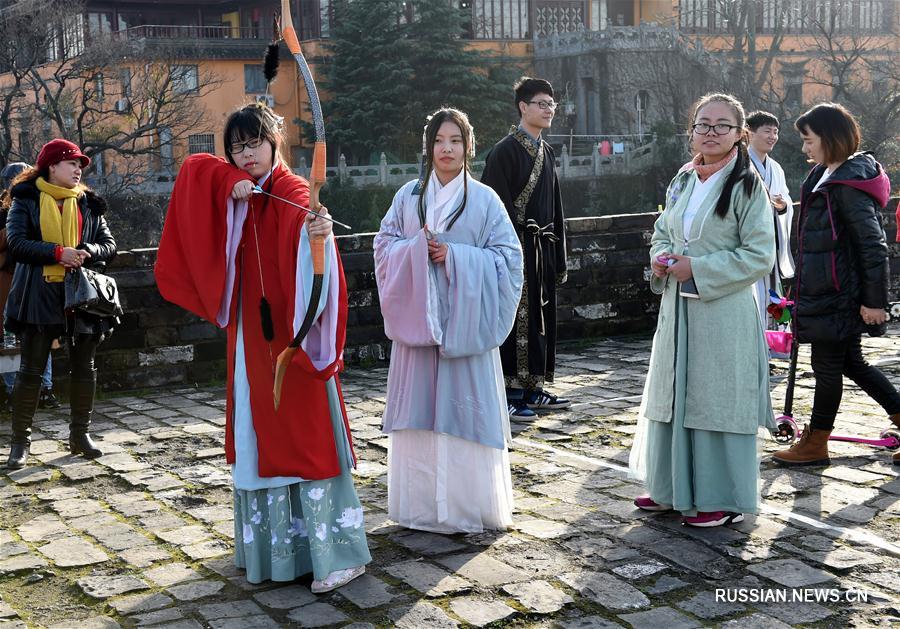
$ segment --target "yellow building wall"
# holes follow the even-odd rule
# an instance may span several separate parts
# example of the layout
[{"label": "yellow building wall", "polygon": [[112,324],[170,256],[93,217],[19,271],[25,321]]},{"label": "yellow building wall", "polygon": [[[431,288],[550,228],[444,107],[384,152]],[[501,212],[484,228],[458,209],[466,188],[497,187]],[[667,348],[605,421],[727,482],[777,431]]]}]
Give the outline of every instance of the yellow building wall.
[{"label": "yellow building wall", "polygon": [[[211,60],[198,62],[200,74],[208,73],[214,75],[222,82],[220,86],[199,99],[199,105],[206,110],[206,116],[210,129],[216,136],[215,145],[217,154],[224,155],[224,145],[222,134],[226,120],[233,111],[255,100],[256,93],[245,93],[244,68],[246,64],[261,64],[261,60],[250,59],[246,60]],[[285,118],[285,134],[288,146],[299,143],[300,129],[292,121],[300,116],[297,95],[298,79],[293,63],[283,58],[278,76],[270,88],[270,93],[274,98],[274,111]],[[186,144],[176,151],[176,161],[182,159],[187,150]]]},{"label": "yellow building wall", "polygon": [[634,18],[635,24],[650,22],[655,22],[661,24],[666,24],[671,22],[677,18],[677,5],[671,0],[636,0],[634,8],[635,12]]},{"label": "yellow building wall", "polygon": [[[244,64],[261,64],[261,57],[234,60],[186,60],[182,63],[198,65],[199,75],[213,74],[221,83],[216,89],[199,98],[199,104],[206,112],[206,129],[197,129],[197,133],[214,133],[216,154],[224,155],[222,131],[226,119],[231,112],[252,100],[255,95],[246,93],[244,87]],[[308,147],[295,120],[310,120],[306,90],[299,78],[293,59],[283,54],[280,74],[271,89],[275,111],[285,119],[286,145],[284,155],[290,162],[299,148]],[[530,40],[477,40],[469,42],[471,49],[493,52],[522,66],[524,73],[533,72],[533,46]],[[810,37],[789,35],[781,43],[779,57],[773,67],[777,90],[781,88],[780,61],[794,63],[812,58],[810,52],[816,49],[816,42]],[[634,0],[635,21],[666,23],[677,18],[678,0]],[[329,54],[323,40],[303,41],[304,51],[315,77],[322,76],[322,59]],[[697,34],[707,49],[713,51],[730,50],[733,38],[723,35]],[[808,81],[804,88],[804,100],[808,102],[831,97],[828,88]],[[872,39],[867,45],[870,49],[882,47],[896,51],[900,45],[896,38],[882,37]],[[760,64],[765,62],[765,53],[772,44],[772,35],[761,35],[756,38],[757,48],[760,52]],[[809,75],[824,77],[826,71],[820,61],[811,60],[806,67]],[[173,151],[177,164],[182,161],[188,150],[187,142],[183,141]],[[106,99],[114,99],[120,97],[108,89]],[[9,75],[0,75],[0,86],[8,82]],[[322,92],[319,96],[326,101],[329,94]]]},{"label": "yellow building wall", "polygon": [[[205,126],[189,133],[213,133],[215,137],[215,150],[217,155],[224,155],[224,144],[222,134],[227,117],[235,110],[252,101],[257,94],[245,93],[244,64],[262,65],[261,57],[231,60],[210,59],[206,60],[187,59],[180,62],[186,65],[197,65],[201,83],[204,76],[211,75],[221,84],[199,97],[197,105],[205,111]],[[302,136],[301,130],[294,120],[311,121],[306,90],[298,74],[296,65],[292,58],[283,53],[279,73],[269,92],[274,98],[274,111],[284,117],[286,144],[283,153],[289,163],[299,148],[310,146]],[[471,47],[478,50],[493,51],[503,57],[515,59],[528,73],[533,67],[533,47],[530,41],[516,40],[484,40],[471,42]],[[322,60],[328,53],[322,39],[303,42],[304,54],[309,62],[313,75],[317,80],[322,74]],[[106,86],[105,105],[110,108],[116,99],[121,97],[116,83],[110,76]],[[173,154],[176,164],[180,164],[188,153],[188,143],[186,139],[174,146]],[[10,75],[0,75],[0,87],[10,82]],[[116,160],[111,156],[107,158],[107,166],[114,168]],[[327,99],[327,92],[320,92],[320,99]]]},{"label": "yellow building wall", "polygon": [[[832,98],[831,89],[822,83],[828,83],[830,79],[828,65],[820,58],[819,45],[815,38],[808,35],[796,34],[787,34],[780,42],[777,59],[772,68],[775,89],[783,90],[784,86],[780,66],[782,62],[793,64],[805,61],[806,76],[803,86],[803,99],[805,103],[818,102]],[[677,22],[679,0],[635,0],[635,12],[636,21],[655,22],[662,24]],[[865,49],[872,51],[870,58],[877,58],[881,53],[876,51],[891,51],[895,54],[900,48],[900,38],[884,35],[875,35],[865,38]],[[688,38],[699,38],[707,50],[717,52],[732,50],[734,40],[732,36],[721,34],[685,33]],[[772,34],[760,34],[755,37],[756,50],[759,57],[758,65],[761,70],[774,40]],[[866,64],[859,63],[857,73],[866,71]],[[854,47],[853,42],[847,41],[844,45],[845,49],[850,50]],[[897,23],[896,27],[900,27],[900,12],[897,12]]]}]

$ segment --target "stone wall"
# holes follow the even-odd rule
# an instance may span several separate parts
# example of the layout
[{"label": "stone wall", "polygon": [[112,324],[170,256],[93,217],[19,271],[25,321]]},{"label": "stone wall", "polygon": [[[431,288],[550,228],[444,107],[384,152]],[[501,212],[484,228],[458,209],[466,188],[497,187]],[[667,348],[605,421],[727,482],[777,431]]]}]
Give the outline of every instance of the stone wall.
[{"label": "stone wall", "polygon": [[[127,314],[111,339],[102,345],[97,358],[103,388],[109,389],[154,387],[166,384],[189,384],[225,378],[225,339],[222,331],[160,298],[152,272],[157,249],[139,249],[120,253],[109,270],[118,280]],[[647,248],[656,213],[644,213],[573,219],[568,220],[569,280],[559,293],[558,313],[560,339],[569,340],[653,330],[659,301],[649,290]],[[348,287],[350,307],[345,358],[347,364],[366,364],[387,358],[390,343],[384,337],[373,267],[372,244],[374,233],[338,237]],[[900,244],[895,242],[896,222],[892,212],[885,211],[885,223],[891,250],[892,298],[900,301]]]}]

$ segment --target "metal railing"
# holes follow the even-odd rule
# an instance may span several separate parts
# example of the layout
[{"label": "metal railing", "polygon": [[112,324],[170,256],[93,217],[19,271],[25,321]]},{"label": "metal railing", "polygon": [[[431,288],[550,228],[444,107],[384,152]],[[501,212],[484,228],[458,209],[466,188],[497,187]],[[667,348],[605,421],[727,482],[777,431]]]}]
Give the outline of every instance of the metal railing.
[{"label": "metal railing", "polygon": [[142,39],[187,39],[226,40],[257,40],[270,37],[263,29],[250,27],[180,25],[144,25],[123,29],[112,33],[113,38],[122,41],[126,41]]},{"label": "metal railing", "polygon": [[[563,145],[556,158],[557,173],[560,179],[592,178],[607,175],[632,174],[642,172],[654,165],[658,154],[656,141],[635,147],[628,144],[623,152],[604,155],[600,142],[595,143],[570,155],[567,145]],[[335,179],[342,182],[351,182],[358,187],[377,186],[397,188],[409,181],[418,178],[420,171],[420,163],[389,163],[382,152],[379,163],[368,165],[348,165],[344,156],[340,156],[338,164],[326,168],[327,180]],[[169,194],[173,188],[176,170],[148,173],[147,179],[132,188],[145,194]],[[111,174],[104,177],[88,176],[88,183],[95,187],[120,185],[124,183],[119,175]],[[301,157],[293,172],[308,178],[309,168],[306,159]],[[484,160],[470,162],[471,171],[474,176],[479,177],[484,167]]]},{"label": "metal railing", "polygon": [[[623,143],[623,147],[615,153],[606,154],[601,142],[592,142],[570,155],[567,145],[563,145],[556,158],[557,173],[561,179],[641,172],[654,165],[658,153],[655,139],[636,147],[631,143]],[[420,171],[420,163],[389,164],[383,152],[378,164],[353,166],[347,165],[345,157],[341,155],[337,165],[327,167],[326,174],[328,178],[337,178],[342,181],[350,181],[359,186],[375,185],[395,187],[417,177]],[[293,171],[304,176],[308,176],[308,165],[304,157]],[[484,161],[474,161],[470,163],[472,173],[479,175],[484,167]],[[652,137],[645,134],[644,139]]]}]

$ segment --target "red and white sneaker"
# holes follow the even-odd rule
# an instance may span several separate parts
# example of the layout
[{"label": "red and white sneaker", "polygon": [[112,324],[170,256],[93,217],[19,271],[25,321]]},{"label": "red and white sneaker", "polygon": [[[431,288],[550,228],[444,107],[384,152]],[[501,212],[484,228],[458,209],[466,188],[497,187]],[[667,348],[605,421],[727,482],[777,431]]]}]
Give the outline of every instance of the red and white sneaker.
[{"label": "red and white sneaker", "polygon": [[658,512],[670,511],[674,508],[671,505],[659,504],[653,501],[649,495],[640,495],[634,501],[634,505],[640,509],[645,511]]},{"label": "red and white sneaker", "polygon": [[696,516],[684,516],[681,521],[684,525],[696,527],[714,527],[721,526],[726,524],[740,522],[744,520],[743,514],[723,511],[718,511],[714,512],[698,512]]}]

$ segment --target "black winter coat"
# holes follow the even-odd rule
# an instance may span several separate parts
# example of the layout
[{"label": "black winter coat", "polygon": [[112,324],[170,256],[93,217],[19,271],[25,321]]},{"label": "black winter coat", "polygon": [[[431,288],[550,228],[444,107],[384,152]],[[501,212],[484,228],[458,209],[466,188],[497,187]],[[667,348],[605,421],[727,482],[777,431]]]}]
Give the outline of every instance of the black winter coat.
[{"label": "black winter coat", "polygon": [[866,332],[875,335],[884,334],[884,326],[867,326],[860,316],[860,306],[883,308],[887,306],[889,282],[889,257],[879,211],[887,201],[888,183],[881,167],[869,153],[857,153],[843,163],[817,191],[811,192],[825,172],[825,166],[815,166],[803,183],[799,220],[797,282],[795,321],[798,338],[801,342],[840,341]]},{"label": "black winter coat", "polygon": [[[18,183],[11,191],[12,202],[7,219],[7,235],[9,252],[16,264],[13,280],[5,311],[5,327],[14,332],[20,332],[23,324],[49,327],[63,326],[59,331],[64,331],[66,324],[64,283],[47,283],[43,277],[43,266],[55,263],[55,243],[42,241],[40,227],[39,191],[34,181]],[[90,255],[83,266],[102,272],[116,254],[116,244],[103,216],[107,208],[105,201],[89,190],[79,200],[82,223],[81,241],[76,248],[86,250]],[[74,329],[69,325],[69,332],[88,333],[101,333],[109,329],[111,322],[78,313]]]}]

